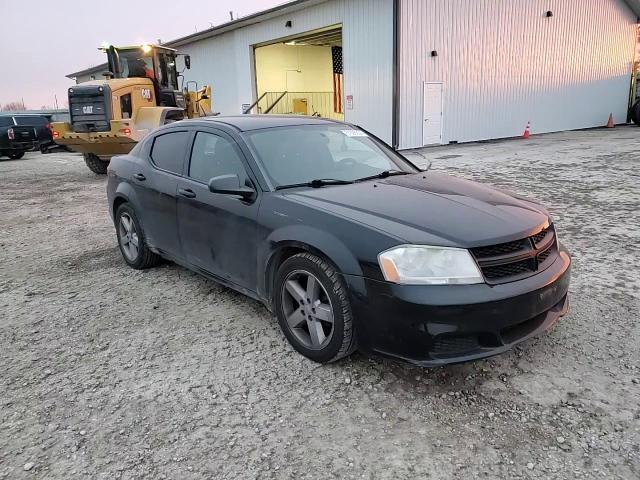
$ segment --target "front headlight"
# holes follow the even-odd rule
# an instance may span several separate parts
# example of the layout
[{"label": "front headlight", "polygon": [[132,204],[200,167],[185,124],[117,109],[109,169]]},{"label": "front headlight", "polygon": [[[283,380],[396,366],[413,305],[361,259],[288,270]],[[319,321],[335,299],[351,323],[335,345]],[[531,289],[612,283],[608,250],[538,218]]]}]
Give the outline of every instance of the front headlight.
[{"label": "front headlight", "polygon": [[459,248],[418,245],[402,245],[378,254],[378,260],[384,276],[387,281],[400,284],[429,285],[475,284],[484,282],[482,275],[468,250]]}]

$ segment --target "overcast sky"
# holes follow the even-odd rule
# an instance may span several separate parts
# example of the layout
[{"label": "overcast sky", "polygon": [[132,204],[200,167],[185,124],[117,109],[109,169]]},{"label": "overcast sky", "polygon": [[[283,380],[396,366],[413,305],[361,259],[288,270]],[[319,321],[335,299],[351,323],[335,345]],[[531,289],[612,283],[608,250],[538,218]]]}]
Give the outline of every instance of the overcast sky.
[{"label": "overcast sky", "polygon": [[54,95],[57,94],[59,105],[64,105],[67,87],[73,83],[64,75],[106,62],[106,56],[96,49],[105,41],[118,45],[140,44],[146,42],[167,41],[229,21],[229,10],[242,16],[287,2],[283,0],[213,0],[194,2],[184,2],[177,0],[110,0],[106,2],[69,0],[46,1],[12,0],[0,0],[0,105],[23,99],[27,108],[39,108],[43,106],[54,106]]}]

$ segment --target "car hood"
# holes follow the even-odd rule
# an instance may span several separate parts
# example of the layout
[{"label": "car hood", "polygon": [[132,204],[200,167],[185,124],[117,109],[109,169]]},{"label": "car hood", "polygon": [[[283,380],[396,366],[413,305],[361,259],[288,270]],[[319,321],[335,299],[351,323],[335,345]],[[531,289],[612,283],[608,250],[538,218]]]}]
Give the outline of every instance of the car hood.
[{"label": "car hood", "polygon": [[382,180],[312,189],[282,191],[283,195],[291,201],[338,215],[388,234],[403,242],[468,247],[506,242],[534,234],[549,224],[549,215],[543,207],[530,201],[510,195],[479,183],[439,173],[421,173],[409,175],[395,176]]}]

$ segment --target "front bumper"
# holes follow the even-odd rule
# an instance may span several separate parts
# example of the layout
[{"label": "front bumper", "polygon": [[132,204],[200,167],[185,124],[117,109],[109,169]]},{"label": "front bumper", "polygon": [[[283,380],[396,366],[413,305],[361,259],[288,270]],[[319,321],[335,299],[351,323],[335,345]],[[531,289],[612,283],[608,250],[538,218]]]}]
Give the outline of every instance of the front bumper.
[{"label": "front bumper", "polygon": [[130,121],[122,121],[112,120],[110,123],[111,127],[111,131],[101,132],[74,132],[69,123],[63,122],[52,123],[51,127],[54,134],[54,143],[66,146],[73,151],[81,153],[91,153],[101,156],[110,156],[129,153],[135,146],[139,139],[136,131],[132,129]]},{"label": "front bumper", "polygon": [[568,251],[561,249],[556,261],[544,271],[523,280],[497,285],[405,286],[354,276],[345,276],[349,288],[359,345],[362,350],[403,360],[423,366],[437,366],[474,360],[502,353],[519,343],[550,329],[569,309],[568,295],[571,261]]}]

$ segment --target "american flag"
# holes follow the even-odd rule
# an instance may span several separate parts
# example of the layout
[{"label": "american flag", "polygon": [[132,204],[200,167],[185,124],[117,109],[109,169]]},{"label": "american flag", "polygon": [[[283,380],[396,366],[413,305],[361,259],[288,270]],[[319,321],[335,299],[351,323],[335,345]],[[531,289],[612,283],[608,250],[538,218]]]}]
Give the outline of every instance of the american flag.
[{"label": "american flag", "polygon": [[342,47],[332,47],[333,71],[333,77],[334,109],[334,113],[344,113],[343,98],[343,64]]}]

